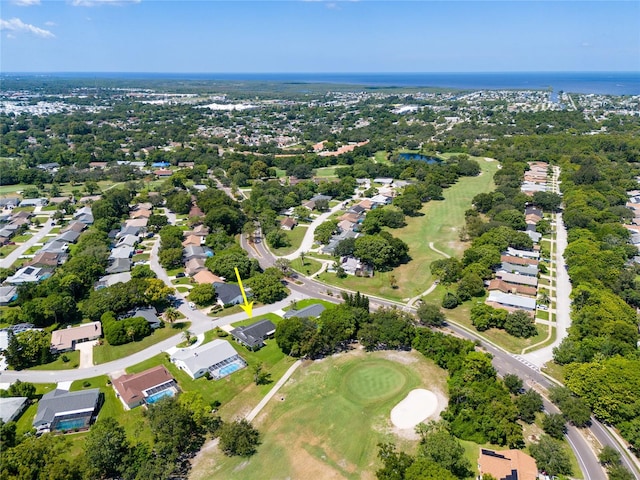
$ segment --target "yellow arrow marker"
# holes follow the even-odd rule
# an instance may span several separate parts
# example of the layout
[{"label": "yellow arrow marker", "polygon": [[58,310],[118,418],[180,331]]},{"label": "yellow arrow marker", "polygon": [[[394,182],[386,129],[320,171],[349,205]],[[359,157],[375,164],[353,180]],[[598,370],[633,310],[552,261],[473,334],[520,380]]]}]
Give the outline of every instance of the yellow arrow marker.
[{"label": "yellow arrow marker", "polygon": [[245,291],[237,267],[235,267],[235,271],[240,289],[241,289],[242,296],[244,300],[244,305],[240,305],[241,307],[245,312],[248,316],[250,318],[252,318],[252,314],[253,302],[254,301],[248,302]]}]

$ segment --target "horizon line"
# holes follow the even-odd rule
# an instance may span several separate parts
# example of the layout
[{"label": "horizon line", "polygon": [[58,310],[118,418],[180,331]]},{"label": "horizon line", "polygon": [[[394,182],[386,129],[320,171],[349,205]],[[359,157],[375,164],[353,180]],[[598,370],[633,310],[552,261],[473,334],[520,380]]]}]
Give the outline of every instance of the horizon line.
[{"label": "horizon line", "polygon": [[229,72],[205,71],[157,71],[93,70],[78,71],[66,70],[55,70],[53,71],[10,71],[0,72],[0,75],[31,74],[35,75],[50,74],[137,74],[206,75],[393,75],[397,74],[406,75],[449,74],[488,74],[545,73],[633,73],[640,74],[640,70],[498,70],[476,71],[472,70],[466,71],[354,71],[337,71],[333,72],[325,71],[271,71],[267,72],[255,71],[251,72],[247,71]]}]

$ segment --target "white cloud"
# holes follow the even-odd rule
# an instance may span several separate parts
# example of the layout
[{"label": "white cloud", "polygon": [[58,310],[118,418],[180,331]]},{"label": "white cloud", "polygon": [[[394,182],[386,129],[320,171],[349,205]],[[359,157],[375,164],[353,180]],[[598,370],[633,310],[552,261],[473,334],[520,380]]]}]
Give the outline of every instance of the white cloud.
[{"label": "white cloud", "polygon": [[16,17],[9,20],[0,19],[0,31],[6,30],[8,35],[14,35],[18,33],[29,33],[44,38],[54,38],[55,36],[51,31],[40,28],[30,24],[26,24]]},{"label": "white cloud", "polygon": [[92,7],[105,5],[118,6],[135,3],[140,3],[142,0],[70,0],[71,6],[86,7]]},{"label": "white cloud", "polygon": [[42,2],[39,0],[12,0],[15,5],[28,7],[29,6],[39,5]]}]

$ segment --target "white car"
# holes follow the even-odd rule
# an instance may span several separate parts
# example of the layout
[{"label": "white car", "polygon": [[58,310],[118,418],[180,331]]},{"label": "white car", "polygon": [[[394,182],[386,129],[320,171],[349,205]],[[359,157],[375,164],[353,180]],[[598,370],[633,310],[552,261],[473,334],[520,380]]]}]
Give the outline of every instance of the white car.
[{"label": "white car", "polygon": [[191,310],[195,310],[196,309],[196,305],[192,302],[188,302],[190,303],[188,305]]}]

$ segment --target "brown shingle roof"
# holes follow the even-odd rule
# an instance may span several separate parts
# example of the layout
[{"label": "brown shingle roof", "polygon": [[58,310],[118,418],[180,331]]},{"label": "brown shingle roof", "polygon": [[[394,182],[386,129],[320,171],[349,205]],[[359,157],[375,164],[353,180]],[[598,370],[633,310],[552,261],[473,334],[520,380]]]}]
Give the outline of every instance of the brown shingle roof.
[{"label": "brown shingle roof", "polygon": [[214,274],[208,270],[202,270],[198,272],[193,276],[194,281],[200,284],[208,284],[219,283],[217,282],[223,283],[224,279]]},{"label": "brown shingle roof", "polygon": [[116,390],[124,402],[129,405],[133,403],[137,403],[142,401],[144,397],[144,391],[149,389],[175,380],[163,365],[158,366],[136,374],[125,374],[113,380],[113,385]]},{"label": "brown shingle roof", "polygon": [[507,293],[512,293],[530,296],[535,297],[537,294],[537,290],[535,287],[510,283],[504,281],[499,279],[494,279],[489,283],[488,291],[497,290]]},{"label": "brown shingle roof", "polygon": [[508,255],[501,255],[501,262],[511,263],[517,265],[532,265],[536,266],[540,263],[535,259],[514,256]]}]

